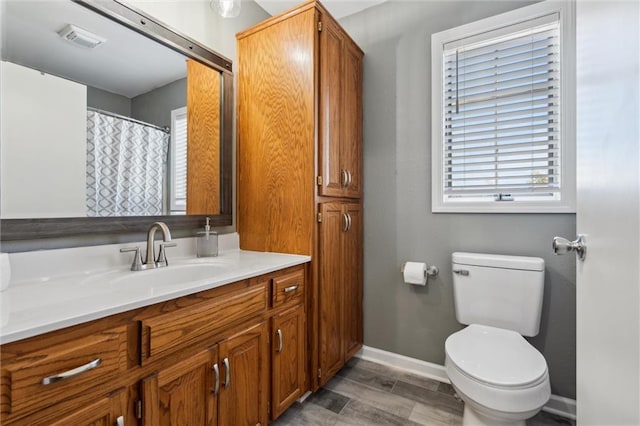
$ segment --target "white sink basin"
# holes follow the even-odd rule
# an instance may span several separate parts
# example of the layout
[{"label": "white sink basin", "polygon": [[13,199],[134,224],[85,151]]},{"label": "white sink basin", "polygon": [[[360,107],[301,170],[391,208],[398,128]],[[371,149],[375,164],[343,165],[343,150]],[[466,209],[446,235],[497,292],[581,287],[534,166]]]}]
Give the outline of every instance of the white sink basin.
[{"label": "white sink basin", "polygon": [[214,281],[222,272],[228,271],[229,266],[221,263],[185,263],[187,264],[170,265],[166,267],[141,271],[131,272],[124,274],[120,274],[116,277],[110,277],[109,284],[114,285],[118,285],[135,286],[141,284],[150,285],[154,287],[161,287],[208,280]]}]

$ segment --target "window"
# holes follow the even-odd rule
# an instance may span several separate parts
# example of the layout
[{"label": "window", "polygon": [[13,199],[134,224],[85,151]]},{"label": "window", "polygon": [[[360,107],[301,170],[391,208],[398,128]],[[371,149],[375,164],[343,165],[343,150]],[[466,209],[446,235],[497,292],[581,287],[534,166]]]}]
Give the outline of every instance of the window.
[{"label": "window", "polygon": [[184,213],[186,209],[187,183],[187,109],[184,107],[171,111],[171,157],[170,186],[169,190],[170,196],[170,209],[173,214],[178,213]]},{"label": "window", "polygon": [[575,183],[574,52],[572,16],[567,2],[544,2],[432,35],[432,208],[433,212],[575,212]]}]

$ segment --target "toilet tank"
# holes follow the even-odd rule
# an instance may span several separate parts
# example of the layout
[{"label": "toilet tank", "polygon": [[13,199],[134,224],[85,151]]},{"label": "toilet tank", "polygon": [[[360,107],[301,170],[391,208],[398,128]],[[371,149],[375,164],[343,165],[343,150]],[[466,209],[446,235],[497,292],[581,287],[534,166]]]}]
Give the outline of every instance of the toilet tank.
[{"label": "toilet tank", "polygon": [[457,252],[452,254],[453,283],[456,318],[461,324],[481,324],[515,331],[524,336],[534,336],[538,334],[543,301],[544,279],[544,260],[540,258],[486,254]]}]

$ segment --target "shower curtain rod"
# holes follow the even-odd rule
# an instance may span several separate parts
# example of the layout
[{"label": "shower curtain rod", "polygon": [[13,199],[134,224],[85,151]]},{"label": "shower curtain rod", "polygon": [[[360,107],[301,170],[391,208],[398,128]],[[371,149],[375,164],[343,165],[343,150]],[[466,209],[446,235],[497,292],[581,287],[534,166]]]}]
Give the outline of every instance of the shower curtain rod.
[{"label": "shower curtain rod", "polygon": [[155,125],[138,120],[111,112],[92,107],[87,107],[88,110],[92,111],[111,116],[117,118],[132,122],[146,126],[168,133],[170,132],[170,127],[167,126],[163,127]]}]

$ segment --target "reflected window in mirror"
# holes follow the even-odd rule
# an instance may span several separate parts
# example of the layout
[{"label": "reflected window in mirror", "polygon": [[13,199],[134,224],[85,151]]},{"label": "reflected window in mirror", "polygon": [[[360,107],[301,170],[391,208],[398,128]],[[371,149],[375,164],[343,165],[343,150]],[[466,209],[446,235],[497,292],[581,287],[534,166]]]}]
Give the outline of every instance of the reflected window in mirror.
[{"label": "reflected window in mirror", "polygon": [[187,184],[187,107],[171,110],[171,130],[170,181],[169,187],[170,195],[170,210],[172,214],[184,214],[186,210]]}]

